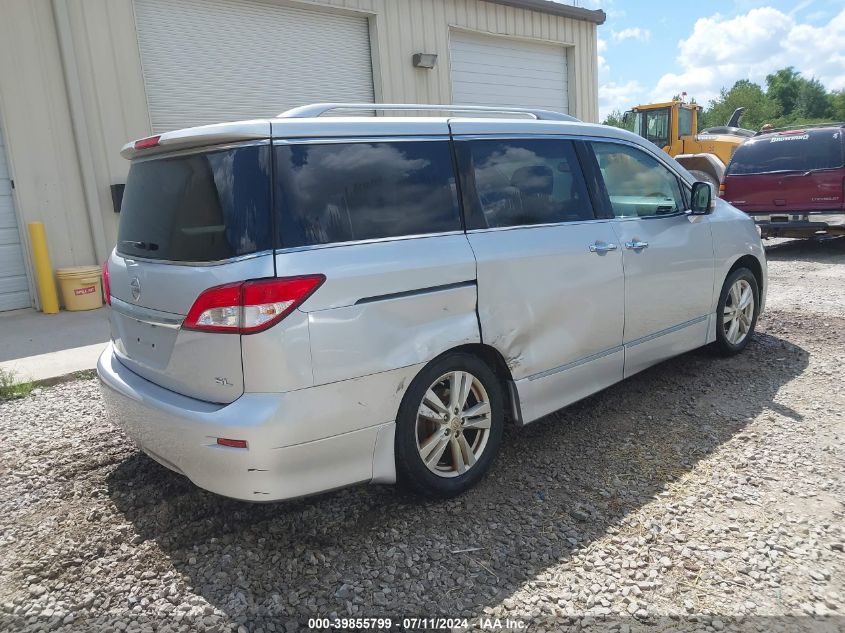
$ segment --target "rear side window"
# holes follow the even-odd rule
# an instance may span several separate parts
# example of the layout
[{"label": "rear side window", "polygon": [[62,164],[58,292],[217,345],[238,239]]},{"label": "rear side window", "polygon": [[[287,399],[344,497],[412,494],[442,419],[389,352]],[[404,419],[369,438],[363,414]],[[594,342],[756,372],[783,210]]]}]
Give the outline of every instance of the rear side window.
[{"label": "rear side window", "polygon": [[117,250],[123,255],[172,261],[205,262],[221,260],[271,249],[272,239],[270,204],[270,151],[269,144],[167,158],[140,160],[131,165],[122,201]]},{"label": "rear side window", "polygon": [[784,133],[766,137],[751,138],[737,148],[727,169],[727,173],[733,175],[742,175],[794,171],[807,171],[839,168],[843,167],[843,154],[842,129],[836,129],[808,132],[804,131]]},{"label": "rear side window", "polygon": [[552,139],[491,139],[462,141],[457,144],[460,164],[465,175],[464,185],[465,205],[468,214],[467,228],[474,229],[544,224],[594,219],[593,211],[577,158],[571,141]]},{"label": "rear side window", "polygon": [[275,147],[276,201],[280,245],[285,248],[462,230],[450,149],[447,140],[430,141],[410,141],[280,145]]}]

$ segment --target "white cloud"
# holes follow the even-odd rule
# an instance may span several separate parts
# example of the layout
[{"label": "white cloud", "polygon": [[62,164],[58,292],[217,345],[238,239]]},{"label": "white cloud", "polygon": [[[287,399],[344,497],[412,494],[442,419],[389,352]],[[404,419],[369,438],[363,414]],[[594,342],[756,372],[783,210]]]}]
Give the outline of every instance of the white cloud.
[{"label": "white cloud", "polygon": [[613,82],[605,83],[599,87],[599,121],[603,120],[612,110],[618,110],[625,111],[642,102],[645,91],[643,86],[637,80],[631,80],[623,84],[618,84]]},{"label": "white cloud", "polygon": [[650,94],[652,100],[665,100],[680,92],[685,91],[702,103],[717,96],[721,87],[730,87],[737,79],[748,79],[763,84],[766,75],[780,68],[792,65],[806,77],[816,77],[829,89],[845,89],[845,47],[841,46],[845,38],[845,8],[825,26],[816,27],[799,21],[791,14],[787,14],[771,7],[760,7],[730,19],[718,14],[697,20],[689,37],[679,42],[677,59],[682,71],[663,74]]},{"label": "white cloud", "polygon": [[612,36],[615,41],[623,41],[627,39],[631,39],[643,42],[647,42],[651,36],[651,32],[647,29],[643,29],[639,27],[631,27],[618,31],[612,31]]},{"label": "white cloud", "polygon": [[607,42],[599,37],[597,40],[597,49],[598,55],[597,55],[599,78],[600,82],[604,81],[609,77],[610,68],[605,57],[601,54],[607,50]]}]

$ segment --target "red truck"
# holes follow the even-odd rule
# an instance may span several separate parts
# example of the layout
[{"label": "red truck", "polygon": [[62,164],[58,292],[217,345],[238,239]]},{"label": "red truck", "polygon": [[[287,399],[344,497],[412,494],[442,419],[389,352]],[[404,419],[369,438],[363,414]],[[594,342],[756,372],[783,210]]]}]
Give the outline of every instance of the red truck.
[{"label": "red truck", "polygon": [[755,135],[737,148],[727,168],[720,189],[720,195],[728,202],[752,216],[760,229],[762,237],[812,237],[820,232],[845,234],[845,122],[792,129],[778,129]]}]

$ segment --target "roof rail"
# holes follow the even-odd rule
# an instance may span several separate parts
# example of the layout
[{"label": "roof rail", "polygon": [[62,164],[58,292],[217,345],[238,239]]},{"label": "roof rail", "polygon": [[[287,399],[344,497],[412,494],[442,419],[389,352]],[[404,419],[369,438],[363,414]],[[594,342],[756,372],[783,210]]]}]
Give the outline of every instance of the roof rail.
[{"label": "roof rail", "polygon": [[771,133],[795,130],[822,128],[831,127],[845,127],[845,122],[829,122],[827,123],[820,123],[788,126],[757,131],[754,136]]},{"label": "roof rail", "polygon": [[573,121],[578,122],[577,118],[569,115],[549,110],[503,106],[489,106],[442,104],[345,103],[318,103],[297,107],[278,114],[278,118],[309,118],[318,117],[332,111],[370,112],[375,111],[412,111],[473,112],[479,112],[524,115],[539,120]]}]

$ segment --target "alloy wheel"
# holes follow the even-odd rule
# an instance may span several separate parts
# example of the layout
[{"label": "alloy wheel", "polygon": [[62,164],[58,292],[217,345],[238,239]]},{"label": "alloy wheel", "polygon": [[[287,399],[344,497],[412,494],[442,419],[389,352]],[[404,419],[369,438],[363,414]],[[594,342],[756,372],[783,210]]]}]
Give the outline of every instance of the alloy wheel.
[{"label": "alloy wheel", "polygon": [[491,427],[491,408],[488,394],[480,380],[471,373],[463,371],[453,371],[439,377],[425,392],[417,412],[416,429],[417,448],[421,458],[429,470],[441,477],[456,477],[465,473],[475,465],[487,446]]},{"label": "alloy wheel", "polygon": [[752,326],[755,308],[754,293],[750,283],[745,279],[739,278],[731,287],[726,298],[723,317],[723,325],[725,337],[732,345],[739,345],[748,335]]}]

